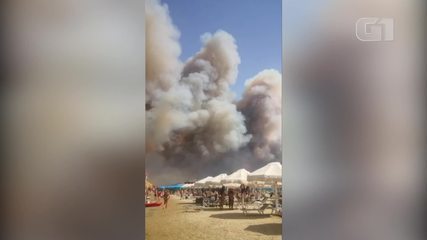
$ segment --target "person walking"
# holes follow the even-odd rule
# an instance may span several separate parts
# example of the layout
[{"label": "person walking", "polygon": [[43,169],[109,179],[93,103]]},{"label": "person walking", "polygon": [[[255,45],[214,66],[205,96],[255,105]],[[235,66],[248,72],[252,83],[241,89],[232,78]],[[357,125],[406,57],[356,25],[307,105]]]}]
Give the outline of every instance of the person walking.
[{"label": "person walking", "polygon": [[170,197],[170,196],[167,190],[165,190],[163,194],[163,201],[164,199],[163,209],[166,209],[168,206],[168,201]]}]

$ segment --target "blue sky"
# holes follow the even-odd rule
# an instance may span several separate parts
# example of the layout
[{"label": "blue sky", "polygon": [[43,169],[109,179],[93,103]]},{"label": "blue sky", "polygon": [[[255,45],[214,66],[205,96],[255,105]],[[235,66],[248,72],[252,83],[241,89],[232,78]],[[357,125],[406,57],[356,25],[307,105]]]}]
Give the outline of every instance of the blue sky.
[{"label": "blue sky", "polygon": [[181,33],[180,41],[182,49],[181,59],[184,61],[196,53],[201,47],[200,36],[207,32],[214,32],[220,29],[224,30],[233,35],[236,40],[241,60],[238,78],[232,89],[236,94],[239,99],[244,89],[244,82],[264,69],[273,68],[281,72],[282,40],[282,35],[281,0],[161,0],[168,5],[171,17],[175,26],[177,26]]}]

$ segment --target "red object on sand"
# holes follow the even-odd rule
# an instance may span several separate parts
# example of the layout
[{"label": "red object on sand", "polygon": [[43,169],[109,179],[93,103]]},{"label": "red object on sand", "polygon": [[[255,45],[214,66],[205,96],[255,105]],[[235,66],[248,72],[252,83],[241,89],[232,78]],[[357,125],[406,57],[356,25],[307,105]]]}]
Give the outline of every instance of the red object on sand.
[{"label": "red object on sand", "polygon": [[163,203],[159,202],[153,202],[151,203],[145,203],[145,207],[157,207],[161,205]]}]

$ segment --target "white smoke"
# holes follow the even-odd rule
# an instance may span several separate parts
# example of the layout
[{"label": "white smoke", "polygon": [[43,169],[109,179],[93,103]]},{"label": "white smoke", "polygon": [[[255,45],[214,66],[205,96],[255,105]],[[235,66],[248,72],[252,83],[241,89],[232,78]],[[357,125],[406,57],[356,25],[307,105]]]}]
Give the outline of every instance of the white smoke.
[{"label": "white smoke", "polygon": [[229,86],[235,82],[238,72],[238,66],[240,63],[240,57],[237,51],[237,46],[233,37],[225,31],[220,30],[213,35],[207,33],[202,36],[202,40],[204,46],[193,58],[188,61],[183,70],[184,82],[191,84],[201,82],[202,86],[195,90],[202,94],[208,96],[201,96],[202,98],[213,97],[224,97],[229,98],[233,97],[229,88]]},{"label": "white smoke", "polygon": [[148,25],[153,27],[147,27],[147,34],[149,41],[147,41],[147,102],[149,109],[147,113],[147,132],[149,137],[147,141],[147,150],[165,151],[165,144],[176,151],[188,142],[188,147],[181,150],[195,152],[205,155],[212,153],[220,153],[238,149],[249,141],[250,136],[246,135],[246,129],[243,116],[232,102],[233,95],[229,87],[236,80],[240,59],[234,39],[231,35],[223,31],[219,31],[214,34],[206,34],[202,36],[203,47],[197,54],[186,63],[180,77],[176,72],[179,67],[177,33],[168,15],[167,6],[163,6],[157,1],[147,1],[147,9]]},{"label": "white smoke", "polygon": [[180,34],[177,28],[172,23],[167,6],[160,4],[159,0],[146,0],[145,23],[146,33],[146,98],[148,101],[152,100],[155,96],[156,91],[167,91],[175,84],[179,77],[182,65],[179,56],[181,53],[180,45],[178,41]]}]

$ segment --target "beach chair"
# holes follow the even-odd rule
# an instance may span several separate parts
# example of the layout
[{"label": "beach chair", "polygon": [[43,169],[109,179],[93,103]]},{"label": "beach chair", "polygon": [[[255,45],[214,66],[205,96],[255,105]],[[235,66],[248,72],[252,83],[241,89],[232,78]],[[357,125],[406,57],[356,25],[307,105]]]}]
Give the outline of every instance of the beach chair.
[{"label": "beach chair", "polygon": [[282,216],[282,208],[280,207],[281,208],[276,208],[276,212],[278,216],[279,215],[281,218]]},{"label": "beach chair", "polygon": [[198,205],[203,206],[204,198],[201,196],[197,197],[196,197],[194,201],[195,204]]},{"label": "beach chair", "polygon": [[272,199],[272,205],[271,203],[272,210],[272,214],[276,214],[280,216],[282,216],[282,198],[279,198],[277,207],[276,204],[275,200]]},{"label": "beach chair", "polygon": [[219,199],[215,200],[215,199],[212,195],[211,197],[207,197],[203,199],[203,207],[214,207],[219,206]]},{"label": "beach chair", "polygon": [[219,207],[220,203],[220,198],[218,197],[217,199],[213,198],[211,202],[211,207]]},{"label": "beach chair", "polygon": [[264,211],[267,209],[272,209],[273,211],[273,205],[271,202],[270,198],[266,197],[261,200],[262,201],[257,200],[253,202],[246,204],[245,203],[242,207],[242,210],[245,215],[248,214],[249,211],[256,211],[260,214],[264,214]]},{"label": "beach chair", "polygon": [[250,200],[249,198],[245,198],[244,200],[244,204],[243,205],[243,200],[242,196],[236,195],[234,199],[234,206],[238,209],[243,209],[245,205],[250,204],[248,205],[253,204],[254,204],[255,200]]},{"label": "beach chair", "polygon": [[258,210],[258,211],[260,214],[264,214],[264,212],[266,209],[270,209],[272,210],[271,214],[273,213],[273,209],[274,209],[270,203],[265,203],[263,204],[262,204]]},{"label": "beach chair", "polygon": [[204,197],[202,202],[202,206],[205,207],[209,207],[210,198],[208,197]]}]

